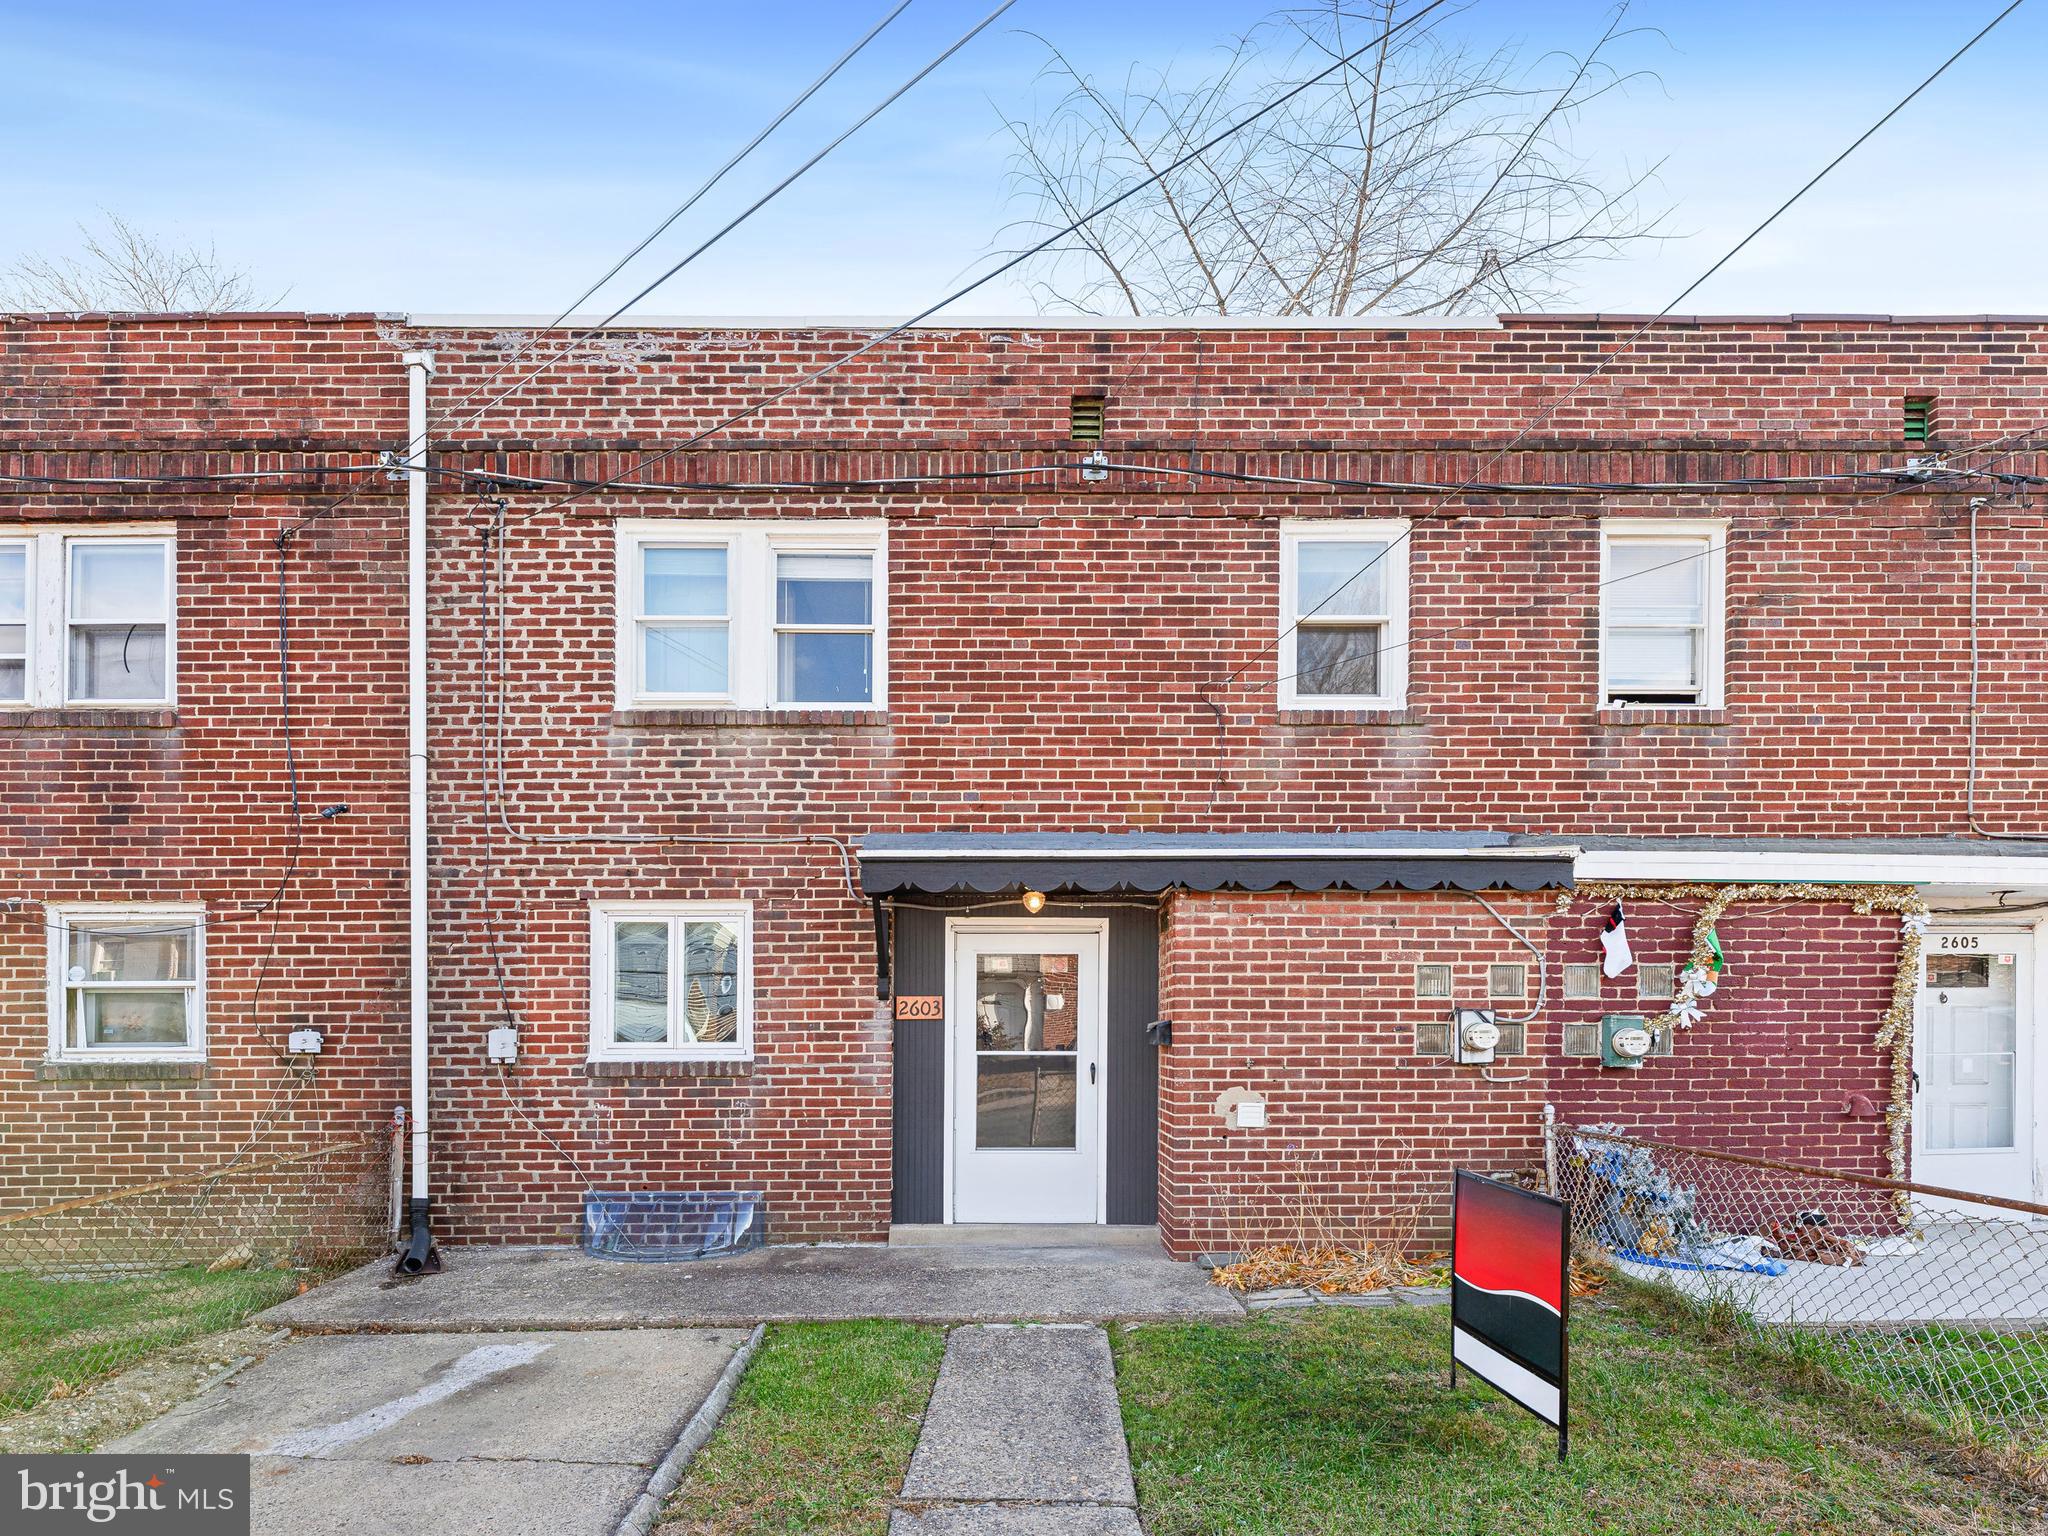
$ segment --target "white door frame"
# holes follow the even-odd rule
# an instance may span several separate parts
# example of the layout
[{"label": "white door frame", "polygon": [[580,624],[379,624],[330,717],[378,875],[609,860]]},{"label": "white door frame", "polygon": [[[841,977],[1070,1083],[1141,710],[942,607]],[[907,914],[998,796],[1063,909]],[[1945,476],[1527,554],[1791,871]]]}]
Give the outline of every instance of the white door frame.
[{"label": "white door frame", "polygon": [[1097,1151],[1095,1224],[1106,1225],[1109,1078],[1107,1001],[1109,961],[1109,920],[1055,917],[946,917],[945,924],[944,1003],[944,1120],[943,1223],[955,1224],[956,1130],[955,994],[961,938],[974,935],[1014,934],[1021,936],[1069,934],[1093,935],[1098,939],[1100,957],[1092,1001],[1095,1011],[1099,1080],[1095,1096],[1095,1135]]},{"label": "white door frame", "polygon": [[[2028,1081],[2016,1083],[2016,1091],[2025,1095],[2025,1107],[2016,1105],[2016,1116],[2023,1113],[2030,1137],[2032,1187],[2019,1197],[2037,1202],[2048,1200],[2048,1028],[2043,1027],[2048,1021],[2048,920],[2000,919],[1994,915],[1976,917],[1932,911],[1924,953],[1939,953],[1932,941],[1941,933],[2010,934],[2015,952],[2022,953],[2027,973],[2023,988],[2016,989],[2017,1027],[2029,1061]],[[1916,1091],[1911,1099],[1913,1114],[1910,1139],[1914,1182],[1937,1182],[1926,1177],[1921,1164],[1926,1126],[1920,1116],[1921,1093]],[[1922,1069],[1919,1053],[1921,1034],[1920,1002],[1925,989],[1925,961],[1915,982],[1913,1065],[1916,1073]],[[1969,1214],[1982,1215],[1997,1208],[1973,1206]],[[1951,1202],[1937,1202],[1946,1210]]]}]

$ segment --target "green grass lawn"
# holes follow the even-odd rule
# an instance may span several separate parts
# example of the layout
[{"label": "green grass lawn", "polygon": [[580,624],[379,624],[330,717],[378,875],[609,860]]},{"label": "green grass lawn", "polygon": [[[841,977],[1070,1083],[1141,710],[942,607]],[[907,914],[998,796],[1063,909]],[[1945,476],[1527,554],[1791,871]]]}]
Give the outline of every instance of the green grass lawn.
[{"label": "green grass lawn", "polygon": [[297,1292],[303,1277],[294,1271],[260,1270],[209,1274],[195,1267],[109,1279],[57,1279],[0,1271],[0,1409],[26,1408],[41,1400],[58,1384],[73,1390],[113,1373],[151,1351],[240,1323],[248,1316]]},{"label": "green grass lawn", "polygon": [[1240,1326],[1158,1325],[1115,1334],[1120,1391],[1145,1523],[1152,1536],[1322,1536],[1326,1533],[1512,1533],[1516,1536],[1677,1533],[1747,1536],[2041,1531],[2042,1503],[2017,1485],[1981,1474],[1903,1419],[1711,1337],[1671,1311],[1630,1300],[1582,1303],[1573,1322],[1572,1459],[1557,1464],[1554,1432],[1467,1376],[1448,1389],[1448,1309],[1319,1310],[1259,1318]]},{"label": "green grass lawn", "polygon": [[887,1322],[771,1325],[713,1438],[692,1464],[664,1513],[659,1536],[769,1536],[773,1533],[882,1533],[910,1459],[945,1346],[943,1329]]}]

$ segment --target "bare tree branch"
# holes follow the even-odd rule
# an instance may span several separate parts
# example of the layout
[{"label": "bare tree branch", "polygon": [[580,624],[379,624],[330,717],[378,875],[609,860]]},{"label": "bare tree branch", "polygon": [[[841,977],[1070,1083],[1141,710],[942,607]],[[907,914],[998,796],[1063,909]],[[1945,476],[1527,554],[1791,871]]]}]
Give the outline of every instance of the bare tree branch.
[{"label": "bare tree branch", "polygon": [[21,311],[89,311],[217,313],[275,308],[285,294],[260,297],[248,270],[225,265],[213,244],[180,246],[143,230],[115,213],[105,212],[106,229],[97,231],[80,224],[81,254],[70,258],[28,253],[0,271],[0,308]]},{"label": "bare tree branch", "polygon": [[1142,180],[1376,33],[1381,39],[1322,88],[1304,93],[1157,181],[1025,269],[1040,308],[1093,310],[1105,301],[1147,314],[1461,314],[1554,302],[1569,293],[1577,270],[1658,237],[1662,214],[1643,205],[1654,174],[1597,168],[1571,141],[1586,106],[1647,76],[1616,67],[1613,57],[1642,30],[1626,28],[1624,0],[1583,53],[1549,52],[1526,66],[1515,48],[1475,49],[1447,35],[1441,13],[1389,39],[1401,0],[1322,0],[1278,11],[1226,47],[1194,77],[1130,69],[1119,88],[1099,85],[1053,43],[1040,81],[1059,92],[1044,111],[1010,117],[1012,194],[1022,213],[1004,232],[1021,249],[1098,202],[1104,193]]}]

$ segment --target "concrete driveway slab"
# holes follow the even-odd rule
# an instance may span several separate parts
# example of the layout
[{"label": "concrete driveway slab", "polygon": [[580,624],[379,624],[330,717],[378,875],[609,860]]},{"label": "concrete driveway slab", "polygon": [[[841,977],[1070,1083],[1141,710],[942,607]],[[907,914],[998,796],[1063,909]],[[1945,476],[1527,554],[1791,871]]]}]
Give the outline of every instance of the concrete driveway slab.
[{"label": "concrete driveway slab", "polygon": [[620,1331],[333,1335],[294,1339],[239,1375],[105,1449],[122,1452],[239,1453],[252,1455],[252,1507],[256,1532],[328,1531],[398,1536],[494,1530],[611,1533],[748,1337],[740,1330]]},{"label": "concrete driveway slab", "polygon": [[990,1247],[780,1247],[696,1264],[624,1264],[596,1259],[569,1248],[460,1248],[444,1251],[445,1273],[413,1280],[393,1280],[388,1260],[365,1266],[262,1314],[261,1321],[308,1331],[750,1326],[758,1322],[883,1318],[939,1323],[1011,1321],[1233,1320],[1244,1316],[1242,1305],[1194,1265],[1122,1247]]}]

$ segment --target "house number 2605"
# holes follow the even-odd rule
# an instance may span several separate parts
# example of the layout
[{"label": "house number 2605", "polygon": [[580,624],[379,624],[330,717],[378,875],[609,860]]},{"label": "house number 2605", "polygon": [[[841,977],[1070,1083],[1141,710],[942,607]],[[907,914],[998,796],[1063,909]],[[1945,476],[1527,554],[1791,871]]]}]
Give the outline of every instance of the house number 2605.
[{"label": "house number 2605", "polygon": [[1938,939],[1938,949],[1945,951],[1973,951],[1980,948],[1980,937],[1973,935],[1941,935]]}]

